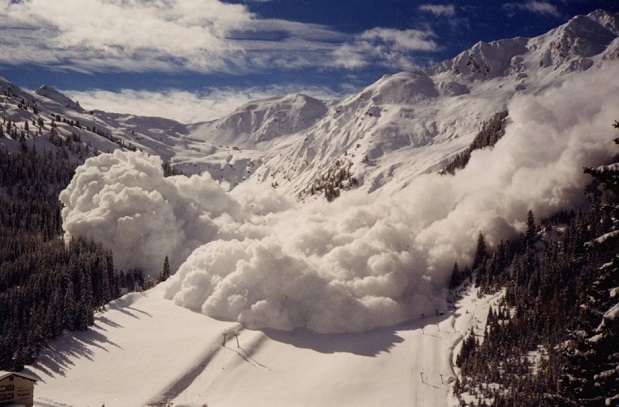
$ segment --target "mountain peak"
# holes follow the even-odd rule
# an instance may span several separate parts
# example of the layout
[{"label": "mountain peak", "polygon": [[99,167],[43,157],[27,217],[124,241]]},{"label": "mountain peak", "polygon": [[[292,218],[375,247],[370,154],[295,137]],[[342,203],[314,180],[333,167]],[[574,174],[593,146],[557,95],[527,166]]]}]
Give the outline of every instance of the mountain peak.
[{"label": "mountain peak", "polygon": [[598,10],[585,16],[576,16],[563,25],[546,34],[531,40],[530,47],[536,51],[540,67],[552,67],[560,72],[565,72],[589,69],[593,64],[592,58],[617,48],[613,43],[617,40],[618,34],[619,16],[602,10]]},{"label": "mountain peak", "polygon": [[612,13],[605,10],[598,9],[588,14],[587,17],[591,19],[607,29],[618,35],[619,35],[619,13]]},{"label": "mountain peak", "polygon": [[489,42],[479,42],[470,49],[463,52],[451,61],[453,70],[456,74],[475,79],[480,79],[491,78],[505,75],[511,66],[512,58],[519,55],[526,53],[527,49],[526,47],[528,40],[522,37],[517,37],[512,39],[507,39]]},{"label": "mountain peak", "polygon": [[488,42],[479,42],[469,49],[464,51],[453,59],[445,61],[426,70],[430,76],[437,74],[451,73],[457,77],[474,81],[491,79],[511,74],[523,76],[531,72],[528,71],[551,67],[560,74],[577,70],[585,70],[593,65],[592,57],[598,56],[612,48],[617,48],[612,45],[619,35],[619,15],[602,10],[597,10],[587,15],[576,16],[564,24],[542,35],[532,38],[519,37]]},{"label": "mountain peak", "polygon": [[324,103],[319,100],[303,94],[290,94],[283,96],[278,96],[247,103],[239,108],[231,114],[221,119],[200,125],[194,135],[201,139],[216,144],[221,144],[242,147],[254,147],[256,143],[267,142],[279,137],[293,134],[308,128],[325,115],[328,109]]},{"label": "mountain peak", "polygon": [[77,111],[82,112],[83,110],[79,104],[79,103],[74,101],[53,87],[49,85],[44,85],[40,87],[34,92],[38,95],[54,101],[58,103],[64,107]]}]

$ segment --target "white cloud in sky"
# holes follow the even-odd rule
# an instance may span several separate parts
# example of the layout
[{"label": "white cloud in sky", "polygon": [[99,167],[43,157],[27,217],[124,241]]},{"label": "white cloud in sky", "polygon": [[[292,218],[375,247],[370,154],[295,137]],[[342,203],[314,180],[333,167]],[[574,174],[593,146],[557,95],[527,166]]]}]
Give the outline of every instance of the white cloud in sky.
[{"label": "white cloud in sky", "polygon": [[53,44],[59,47],[81,47],[103,49],[111,54],[135,51],[141,49],[152,49],[170,53],[180,51],[197,49],[219,51],[226,49],[225,36],[236,27],[242,27],[251,21],[251,16],[244,7],[222,3],[217,0],[181,0],[168,2],[156,1],[109,2],[98,0],[65,0],[61,2],[51,2],[43,0],[32,0],[8,6],[9,15],[19,20],[30,19],[35,23],[56,28],[59,32],[53,39]]},{"label": "white cloud in sky", "polygon": [[507,3],[502,7],[509,11],[520,10],[526,11],[537,14],[546,15],[558,18],[561,17],[560,11],[551,3],[547,1],[540,1],[534,0],[521,3],[515,2]]},{"label": "white cloud in sky", "polygon": [[428,12],[438,16],[454,17],[456,13],[455,6],[452,4],[447,5],[429,4],[424,4],[419,6],[419,10],[424,12]]},{"label": "white cloud in sky", "polygon": [[[365,64],[341,64],[339,60],[334,61],[334,52],[343,43],[369,40],[365,37],[354,39],[348,34],[339,33],[324,26],[282,20],[262,19],[251,13],[245,5],[224,3],[219,0],[114,1],[98,0],[68,0],[64,1],[28,0],[16,3],[9,0],[0,0],[0,63],[15,64],[34,62],[86,72],[111,70],[126,71],[179,71],[239,73],[258,70],[289,69],[312,67],[328,68],[332,66],[358,68]],[[429,42],[415,30],[391,31],[376,29],[372,43],[379,40],[382,51],[371,54],[374,59],[387,58],[379,62],[384,64],[400,61],[393,56],[403,51],[427,50]]]},{"label": "white cloud in sky", "polygon": [[65,206],[61,214],[67,236],[82,236],[112,247],[118,268],[141,267],[151,272],[160,270],[164,255],[169,255],[177,273],[166,284],[166,296],[180,305],[226,320],[238,321],[250,328],[290,329],[304,327],[323,332],[359,331],[398,323],[445,306],[445,290],[454,261],[469,265],[480,229],[491,246],[524,230],[529,208],[540,219],[559,210],[573,208],[583,198],[580,191],[591,180],[581,169],[613,158],[611,123],[616,119],[619,93],[613,84],[619,69],[614,65],[608,68],[576,74],[563,84],[534,95],[518,95],[508,106],[511,121],[503,138],[493,148],[474,152],[467,167],[453,176],[426,174],[412,180],[406,189],[388,196],[378,196],[359,190],[346,193],[333,202],[317,201],[301,204],[261,185],[242,185],[228,193],[208,175],[163,178],[160,159],[137,153],[119,151],[86,160],[60,198]]},{"label": "white cloud in sky", "polygon": [[[224,4],[216,0],[194,0],[111,2],[100,0],[67,0],[62,2],[39,0],[30,0],[14,4],[8,1],[3,1],[4,24],[11,23],[29,28],[29,31],[22,31],[17,39],[36,45],[30,50],[35,56],[40,52],[47,55],[51,50],[58,61],[94,70],[114,68],[128,70],[135,69],[168,69],[179,64],[188,67],[209,67],[214,70],[224,68],[224,57],[243,51],[225,38],[234,30],[247,26],[253,18],[244,6]],[[10,54],[5,59],[11,60]]]},{"label": "white cloud in sky", "polygon": [[303,85],[289,85],[285,86],[257,87],[240,89],[232,88],[215,88],[202,91],[189,91],[174,89],[158,91],[124,89],[117,92],[102,90],[74,91],[62,91],[72,99],[79,101],[80,105],[88,110],[100,110],[121,113],[129,113],[144,116],[164,117],[184,123],[194,123],[212,120],[223,117],[248,102],[286,94],[303,93],[319,99],[328,100],[343,96],[326,88],[310,87]]},{"label": "white cloud in sky", "polygon": [[414,29],[398,30],[387,28],[375,28],[359,34],[353,41],[344,44],[333,52],[337,66],[353,69],[363,67],[375,63],[386,65],[403,70],[408,70],[417,67],[415,55],[418,51],[429,52],[438,49],[438,45],[433,39],[436,35],[430,30],[418,30]]},{"label": "white cloud in sky", "polygon": [[[470,29],[469,23],[467,17],[456,17],[457,13],[456,5],[452,4],[423,4],[417,8],[422,12],[427,13],[446,21],[450,25],[452,30],[459,30],[465,28]],[[431,25],[437,22],[434,20],[429,20],[427,24]],[[463,9],[467,9],[466,5]]]}]

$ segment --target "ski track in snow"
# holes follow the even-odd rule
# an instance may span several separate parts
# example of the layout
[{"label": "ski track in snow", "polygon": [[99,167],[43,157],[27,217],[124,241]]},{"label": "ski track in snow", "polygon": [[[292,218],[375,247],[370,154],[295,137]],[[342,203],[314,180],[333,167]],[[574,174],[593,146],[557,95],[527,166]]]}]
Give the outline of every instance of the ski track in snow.
[{"label": "ski track in snow", "polygon": [[221,339],[214,337],[210,344],[205,347],[205,351],[193,365],[189,367],[187,371],[183,373],[177,378],[164,390],[158,395],[149,401],[147,405],[158,405],[163,404],[167,401],[175,398],[182,394],[205,368],[213,357],[220,351],[226,347],[223,343],[231,331],[236,336],[243,327],[239,324],[235,324],[223,333]]}]

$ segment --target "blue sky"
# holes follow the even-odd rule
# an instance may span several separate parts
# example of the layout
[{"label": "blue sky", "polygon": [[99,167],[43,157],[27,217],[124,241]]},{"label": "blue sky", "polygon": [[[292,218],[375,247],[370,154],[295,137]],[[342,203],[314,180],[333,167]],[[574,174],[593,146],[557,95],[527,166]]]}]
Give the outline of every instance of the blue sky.
[{"label": "blue sky", "polygon": [[539,35],[577,15],[600,8],[619,12],[619,2],[612,0],[436,1],[394,0],[60,0],[0,0],[0,75],[22,87],[34,89],[43,84],[55,86],[81,102],[84,107],[139,114],[167,116],[185,122],[208,120],[223,115],[248,100],[279,94],[302,92],[322,98],[330,98],[348,94],[372,83],[385,74],[422,67],[453,57],[476,42],[523,36]]}]

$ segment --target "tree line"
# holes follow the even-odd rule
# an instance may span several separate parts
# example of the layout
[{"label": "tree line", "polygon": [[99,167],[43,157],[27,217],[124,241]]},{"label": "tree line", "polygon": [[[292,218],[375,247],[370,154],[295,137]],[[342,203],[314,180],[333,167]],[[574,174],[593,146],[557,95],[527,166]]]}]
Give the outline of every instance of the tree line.
[{"label": "tree line", "polygon": [[508,110],[503,110],[493,115],[489,120],[482,123],[482,127],[472,142],[467,149],[453,157],[447,165],[441,170],[441,174],[449,174],[453,175],[457,170],[462,169],[468,164],[472,151],[494,146],[505,134],[505,128],[507,124],[508,114]]},{"label": "tree line", "polygon": [[5,149],[0,149],[0,369],[20,371],[27,364],[34,362],[47,343],[65,330],[84,330],[94,322],[94,313],[108,302],[125,292],[140,289],[148,284],[139,270],[115,271],[112,252],[92,242],[76,239],[67,244],[62,237],[61,205],[58,199],[58,193],[67,186],[74,174],[76,165],[49,152],[38,154],[34,147],[28,150],[12,153]]},{"label": "tree line", "polygon": [[480,296],[505,289],[505,296],[499,305],[490,309],[483,338],[471,333],[464,338],[456,363],[462,372],[453,389],[463,405],[467,405],[463,393],[475,400],[471,405],[516,406],[598,406],[619,404],[619,353],[616,347],[619,342],[619,210],[619,165],[584,169],[594,178],[584,192],[588,198],[588,205],[580,211],[559,213],[537,226],[533,213],[529,212],[527,230],[517,240],[500,242],[491,254],[486,250],[483,234],[479,236],[472,271],[461,272],[455,265],[452,281],[454,287],[472,274]]}]

